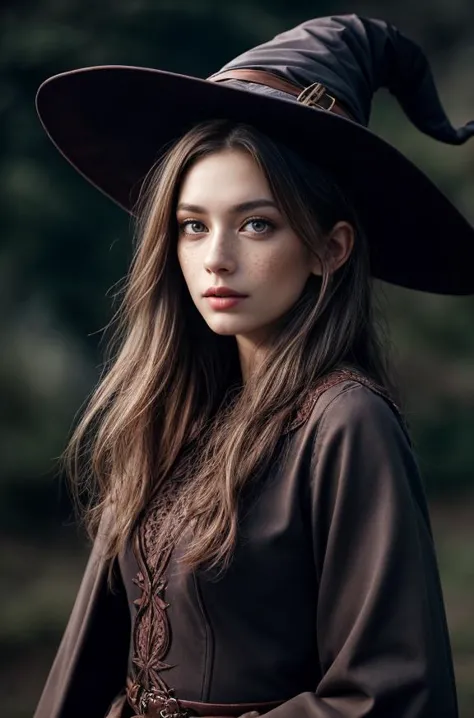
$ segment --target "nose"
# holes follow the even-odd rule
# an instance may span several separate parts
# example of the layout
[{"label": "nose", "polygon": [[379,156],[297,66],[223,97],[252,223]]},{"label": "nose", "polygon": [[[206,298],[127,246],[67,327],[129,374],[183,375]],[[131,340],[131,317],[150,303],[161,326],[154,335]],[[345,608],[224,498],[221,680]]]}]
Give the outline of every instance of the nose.
[{"label": "nose", "polygon": [[236,269],[235,244],[235,239],[230,232],[226,232],[222,229],[214,231],[209,235],[204,258],[204,265],[207,272],[212,274],[231,273]]}]

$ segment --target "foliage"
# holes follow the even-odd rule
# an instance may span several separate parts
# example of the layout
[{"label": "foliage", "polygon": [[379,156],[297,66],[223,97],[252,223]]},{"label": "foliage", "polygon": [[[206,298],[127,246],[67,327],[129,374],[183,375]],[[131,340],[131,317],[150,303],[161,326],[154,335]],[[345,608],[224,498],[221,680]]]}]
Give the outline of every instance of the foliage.
[{"label": "foliage", "polygon": [[[6,497],[12,495],[11,487],[38,482],[46,489],[57,456],[64,445],[74,415],[96,378],[102,354],[101,333],[112,315],[114,287],[125,274],[130,253],[130,228],[127,216],[100,195],[69,167],[47,140],[34,111],[34,96],[39,83],[48,76],[79,66],[114,63],[156,66],[173,71],[205,76],[242,50],[312,15],[347,11],[336,3],[291,3],[248,0],[245,4],[182,0],[153,3],[148,0],[94,2],[43,0],[38,5],[27,0],[4,8],[1,26],[2,89],[0,103],[2,150],[0,157],[1,196],[0,297],[4,310],[0,322],[4,345],[0,361],[0,390],[4,399],[0,412],[2,464],[0,468],[0,493]],[[474,424],[474,372],[470,371],[474,349],[474,334],[470,329],[473,304],[472,299],[453,300],[387,288],[384,310],[392,328],[402,386],[406,389],[408,410],[415,414],[418,442],[427,470],[428,487],[455,489],[472,481],[474,460],[469,441],[463,439]],[[455,8],[438,0],[427,17],[423,5],[389,4],[383,15],[423,43],[437,73],[442,94],[447,96],[463,123],[474,112],[474,101],[465,64],[470,58],[466,23],[473,13],[471,3],[458,1]],[[447,147],[421,135],[409,124],[394,101],[383,96],[375,102],[372,126],[420,165],[474,219],[470,199],[474,185],[472,166],[474,143],[460,148]],[[379,15],[375,3],[359,2],[355,10],[361,14]],[[426,375],[437,379],[426,383]]]},{"label": "foliage", "polygon": [[[53,524],[71,513],[67,498],[59,493],[56,459],[63,448],[75,416],[97,378],[103,351],[102,330],[112,317],[114,292],[128,268],[131,234],[128,217],[77,175],[53,148],[41,128],[34,109],[35,90],[46,77],[77,67],[106,63],[150,66],[205,77],[244,49],[312,16],[349,12],[345,2],[324,0],[248,0],[224,3],[212,0],[56,0],[17,0],[0,8],[0,139],[0,330],[3,342],[0,357],[0,515],[4,532],[47,536]],[[474,483],[474,365],[473,298],[436,297],[380,285],[376,288],[391,331],[395,361],[424,477],[432,496],[471,490]],[[441,95],[455,125],[474,117],[474,91],[472,87],[474,4],[469,0],[421,0],[416,4],[403,0],[388,0],[382,8],[373,0],[355,0],[350,11],[386,18],[423,45],[432,62]],[[410,125],[393,99],[381,93],[374,105],[373,128],[396,145],[426,171],[473,221],[472,195],[474,188],[474,141],[460,148],[445,147],[422,135]],[[37,584],[42,606],[47,602],[44,584]],[[29,616],[29,607],[19,603],[16,615]]]}]

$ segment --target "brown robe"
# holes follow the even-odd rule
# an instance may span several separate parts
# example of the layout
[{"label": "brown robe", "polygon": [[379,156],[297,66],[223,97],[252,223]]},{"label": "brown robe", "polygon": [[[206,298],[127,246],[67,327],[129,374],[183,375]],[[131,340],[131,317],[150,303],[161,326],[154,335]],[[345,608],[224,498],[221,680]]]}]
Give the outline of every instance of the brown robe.
[{"label": "brown robe", "polygon": [[[284,701],[265,715],[271,718],[454,718],[458,715],[450,645],[425,495],[410,444],[396,411],[385,398],[352,377],[309,395],[288,433],[289,450],[284,461],[274,462],[257,497],[242,516],[241,535],[231,567],[219,580],[206,572],[183,573],[175,563],[183,547],[179,543],[166,571],[167,640],[162,677],[179,698],[214,703]],[[140,582],[132,582],[138,568],[131,550],[120,558],[121,584],[113,595],[106,588],[106,567],[100,556],[100,534],[107,529],[104,517],[65,633],[34,718],[105,718],[115,698],[114,716],[122,715],[123,691],[137,648],[130,639],[141,594]],[[164,642],[162,631],[155,647],[160,657]]]}]

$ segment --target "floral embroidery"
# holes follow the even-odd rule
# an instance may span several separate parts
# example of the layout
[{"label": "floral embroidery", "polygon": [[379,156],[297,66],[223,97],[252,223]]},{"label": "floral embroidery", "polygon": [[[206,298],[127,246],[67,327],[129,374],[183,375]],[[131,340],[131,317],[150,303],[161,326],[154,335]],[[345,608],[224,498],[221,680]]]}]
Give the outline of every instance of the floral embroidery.
[{"label": "floral embroidery", "polygon": [[172,553],[173,546],[161,551],[157,545],[156,537],[160,528],[172,509],[181,485],[180,481],[169,481],[152,503],[134,536],[134,548],[139,569],[133,581],[140,589],[142,595],[134,601],[137,608],[133,632],[133,654],[132,661],[134,668],[133,682],[128,690],[129,702],[141,713],[146,713],[149,703],[159,703],[163,716],[187,716],[186,711],[181,711],[173,693],[162,677],[160,673],[174,667],[164,660],[169,648],[171,636],[169,621],[165,611],[169,605],[165,600],[166,582],[164,575]]},{"label": "floral embroidery", "polygon": [[[173,550],[172,546],[162,549],[157,537],[170,515],[183,483],[183,481],[168,481],[151,504],[134,536],[134,548],[139,569],[133,581],[140,589],[142,595],[134,601],[137,608],[133,632],[133,657],[134,675],[127,689],[128,701],[141,714],[146,713],[149,705],[159,705],[163,718],[176,718],[189,715],[187,711],[181,708],[172,688],[167,685],[160,673],[173,667],[164,660],[169,648],[171,637],[170,627],[166,611],[169,605],[165,599],[166,583],[165,574]],[[303,424],[309,416],[318,398],[328,389],[345,380],[355,381],[371,389],[386,399],[400,418],[400,412],[386,391],[372,380],[356,371],[349,369],[341,369],[330,373],[312,388],[298,407],[283,432],[285,434]]]}]

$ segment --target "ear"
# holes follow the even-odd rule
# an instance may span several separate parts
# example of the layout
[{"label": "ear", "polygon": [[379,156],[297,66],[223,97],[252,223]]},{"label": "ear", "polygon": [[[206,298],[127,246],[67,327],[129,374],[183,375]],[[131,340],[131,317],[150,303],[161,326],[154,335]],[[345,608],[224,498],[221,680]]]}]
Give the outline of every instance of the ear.
[{"label": "ear", "polygon": [[[344,220],[336,223],[327,236],[325,247],[326,256],[330,273],[334,273],[338,269],[346,262],[350,255],[354,246],[355,234],[353,226]],[[322,272],[321,262],[317,259],[312,269],[312,273],[320,276]]]}]

